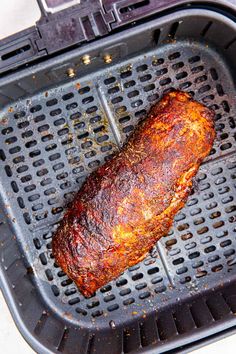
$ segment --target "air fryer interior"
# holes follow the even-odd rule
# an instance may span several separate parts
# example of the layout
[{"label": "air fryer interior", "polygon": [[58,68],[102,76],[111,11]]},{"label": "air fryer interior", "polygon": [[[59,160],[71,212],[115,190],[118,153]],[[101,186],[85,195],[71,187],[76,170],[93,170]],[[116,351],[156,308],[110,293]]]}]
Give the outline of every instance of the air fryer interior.
[{"label": "air fryer interior", "polygon": [[[189,334],[194,332],[194,340],[217,331],[222,320],[228,318],[228,326],[232,326],[233,314],[236,308],[236,290],[230,287],[235,280],[236,220],[235,186],[236,170],[235,142],[236,124],[235,104],[236,100],[233,76],[235,69],[236,32],[234,23],[222,15],[206,10],[185,10],[128,30],[91,44],[85,50],[81,48],[30,68],[9,75],[0,81],[1,123],[0,157],[3,163],[0,172],[2,208],[1,260],[6,278],[13,288],[11,296],[31,335],[53,351],[57,348],[60,352],[88,352],[117,353],[141,349],[155,343],[162,352],[191,340]],[[161,240],[144,261],[126,271],[117,279],[103,287],[91,299],[85,299],[72,282],[55,263],[51,253],[51,240],[53,232],[67,205],[88,175],[111,156],[122,144],[138,122],[163,93],[174,87],[191,93],[195,99],[214,109],[217,137],[210,155],[202,165],[194,183],[194,188],[184,209],[176,216],[174,225],[168,235]],[[102,57],[106,54],[112,54],[112,64],[105,64]],[[90,54],[91,63],[84,65],[82,59],[85,54]],[[68,69],[74,69],[75,78],[68,78]],[[35,305],[40,297],[41,306]]]}]

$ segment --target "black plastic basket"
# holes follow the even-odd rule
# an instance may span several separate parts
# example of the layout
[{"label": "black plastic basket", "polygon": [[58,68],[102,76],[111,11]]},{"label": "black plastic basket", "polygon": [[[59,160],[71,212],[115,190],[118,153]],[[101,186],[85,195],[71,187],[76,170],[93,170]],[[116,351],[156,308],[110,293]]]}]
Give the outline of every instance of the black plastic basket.
[{"label": "black plastic basket", "polygon": [[[22,59],[17,70],[14,62],[8,63],[0,80],[1,127],[0,156],[2,167],[0,171],[1,195],[0,234],[0,277],[2,290],[15,321],[26,340],[40,353],[86,353],[173,352],[202,344],[204,339],[213,340],[217,334],[225,335],[234,331],[236,304],[236,201],[236,164],[235,143],[236,135],[235,76],[236,28],[233,9],[227,12],[225,3],[220,7],[196,5],[185,8],[174,8],[155,19],[153,6],[150,17],[129,27],[122,28],[130,19],[132,11],[140,18],[141,7],[124,6],[126,18],[120,27],[114,23],[107,36],[66,52],[48,56],[43,60],[25,67],[24,63],[37,58]],[[51,237],[67,204],[84,181],[85,177],[110,157],[132,131],[137,123],[162,94],[173,87],[190,92],[194,98],[214,109],[217,138],[210,155],[203,163],[194,183],[194,189],[184,209],[176,216],[174,225],[169,234],[160,241],[145,260],[122,274],[119,278],[104,286],[91,299],[85,299],[72,282],[55,263],[51,253]]]}]

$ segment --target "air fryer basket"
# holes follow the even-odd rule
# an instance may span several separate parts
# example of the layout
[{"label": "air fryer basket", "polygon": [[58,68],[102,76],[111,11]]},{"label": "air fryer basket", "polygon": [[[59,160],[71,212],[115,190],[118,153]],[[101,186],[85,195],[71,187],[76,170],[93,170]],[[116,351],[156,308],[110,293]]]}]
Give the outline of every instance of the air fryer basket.
[{"label": "air fryer basket", "polygon": [[[127,30],[89,45],[84,49],[76,50],[0,79],[1,122],[0,158],[2,167],[0,171],[1,195],[0,233],[1,277],[3,291],[16,322],[24,336],[39,353],[59,352],[68,353],[126,353],[136,351],[164,352],[198,340],[235,325],[236,297],[236,238],[236,214],[235,191],[236,167],[235,144],[236,131],[235,92],[233,77],[235,69],[236,24],[224,15],[208,10],[191,9],[180,11]],[[202,165],[194,183],[194,189],[184,209],[176,216],[173,228],[156,246],[147,258],[98,291],[91,299],[85,299],[74,285],[55,263],[51,253],[51,238],[63,211],[88,174],[109,158],[119,148],[138,122],[161,95],[172,87],[191,92],[194,98],[214,109],[217,138],[210,155]],[[80,59],[87,53],[91,56],[91,63],[85,66]],[[113,63],[105,64],[101,58],[108,53],[112,55]],[[73,69],[77,77],[67,78],[68,69]]]}]

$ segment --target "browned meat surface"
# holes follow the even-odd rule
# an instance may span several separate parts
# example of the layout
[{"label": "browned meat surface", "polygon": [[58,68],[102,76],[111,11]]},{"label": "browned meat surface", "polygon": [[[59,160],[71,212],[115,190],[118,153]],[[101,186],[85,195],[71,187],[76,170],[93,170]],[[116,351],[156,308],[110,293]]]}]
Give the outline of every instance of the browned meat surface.
[{"label": "browned meat surface", "polygon": [[106,283],[119,276],[121,272],[144,259],[147,253],[160,238],[167,233],[171,226],[176,213],[183,207],[192,185],[192,179],[204,158],[208,155],[212,147],[215,135],[213,120],[213,112],[201,104],[195,101],[186,93],[176,91],[167,94],[152,108],[148,116],[140,125],[123,148],[115,157],[89,176],[78,193],[72,205],[66,213],[58,229],[53,238],[53,253],[57,263],[77,285],[84,296],[89,296]]}]

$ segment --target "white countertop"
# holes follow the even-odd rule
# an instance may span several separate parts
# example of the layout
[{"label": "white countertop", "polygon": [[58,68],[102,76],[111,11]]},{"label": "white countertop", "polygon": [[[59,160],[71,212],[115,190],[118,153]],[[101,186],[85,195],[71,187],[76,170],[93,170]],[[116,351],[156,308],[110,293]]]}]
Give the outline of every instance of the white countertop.
[{"label": "white countertop", "polygon": [[[1,0],[0,5],[1,9],[0,14],[0,39],[33,25],[40,15],[40,12],[36,0]],[[31,354],[35,353],[28,345],[20,334],[13,321],[0,290],[0,312],[1,316],[0,327],[0,352],[3,354]],[[234,335],[195,351],[191,354],[223,354],[221,353],[234,354],[236,351],[236,335]]]}]

